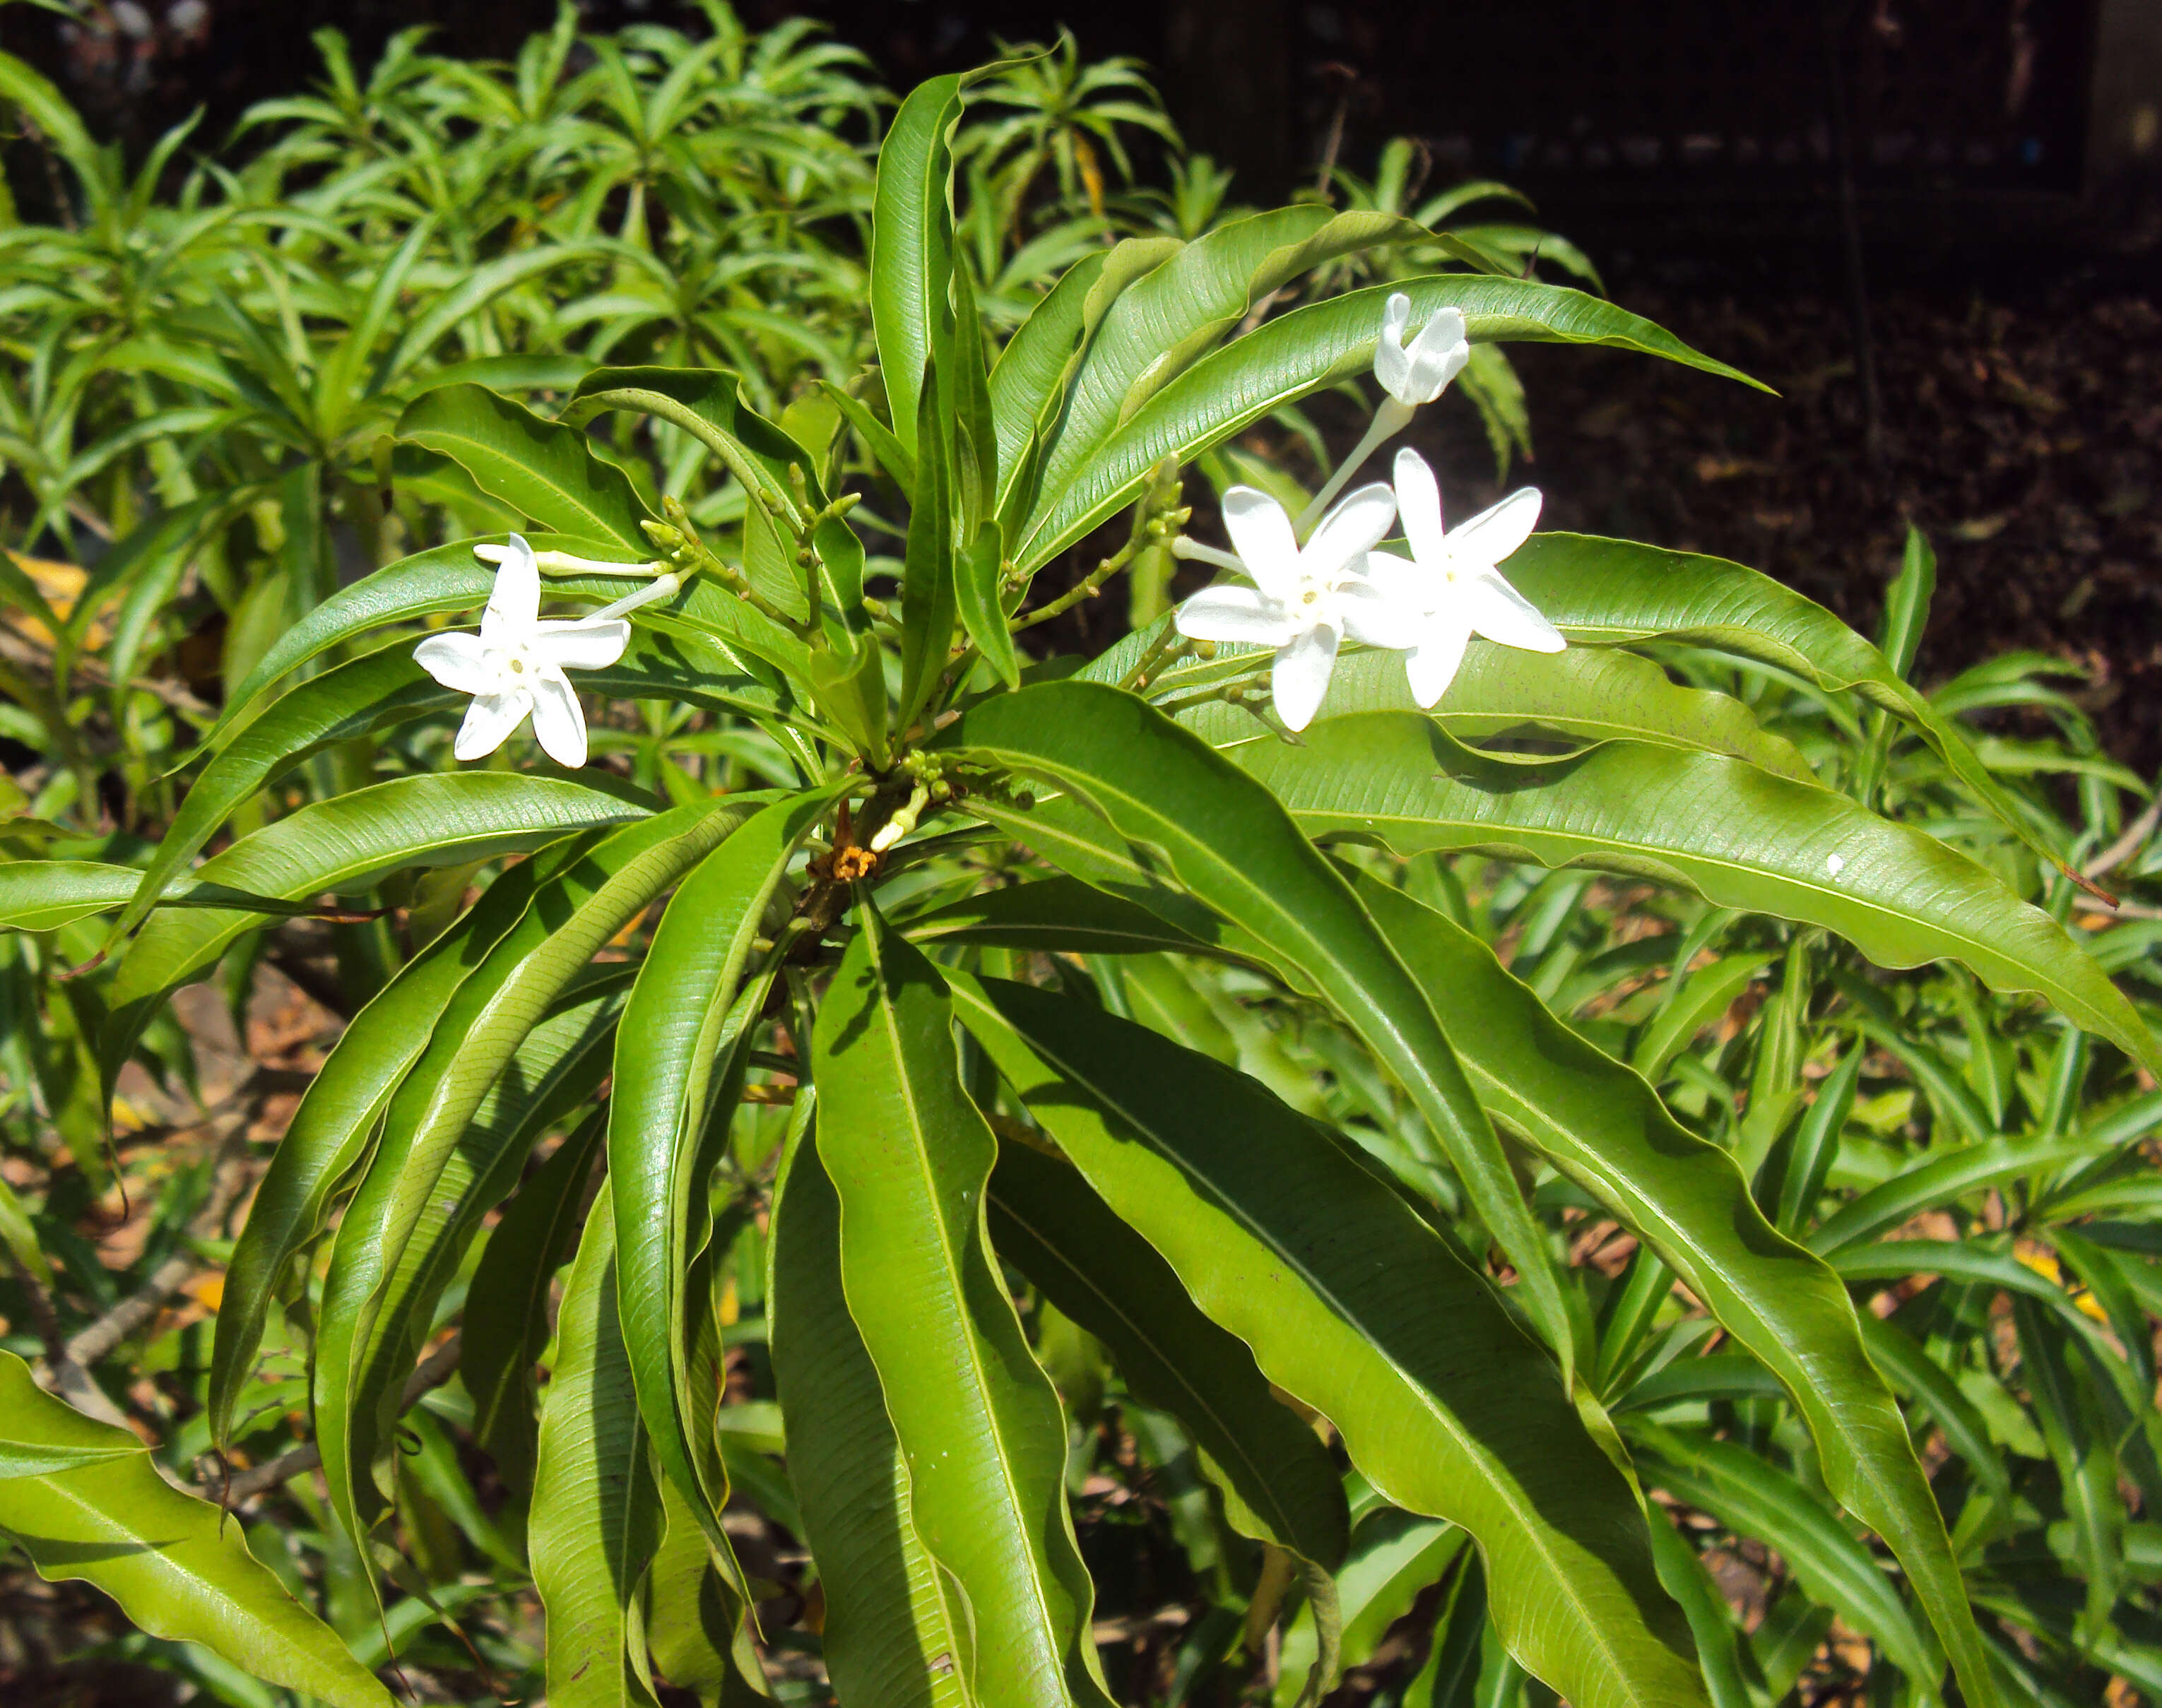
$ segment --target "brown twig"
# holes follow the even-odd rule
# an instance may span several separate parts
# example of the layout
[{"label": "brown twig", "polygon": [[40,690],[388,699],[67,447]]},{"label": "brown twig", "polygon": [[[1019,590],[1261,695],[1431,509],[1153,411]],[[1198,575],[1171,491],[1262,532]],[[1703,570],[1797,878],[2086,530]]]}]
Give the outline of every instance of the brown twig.
[{"label": "brown twig", "polygon": [[[232,1476],[224,1491],[228,1508],[260,1495],[321,1464],[319,1446],[311,1442],[288,1451],[272,1461]],[[447,1381],[457,1367],[462,1346],[455,1333],[417,1367],[405,1385],[400,1410],[408,1409],[429,1392]]]},{"label": "brown twig", "polygon": [[2155,796],[2117,840],[2081,867],[2082,875],[2091,879],[2103,877],[2136,853],[2162,822],[2162,789],[2159,789]]}]

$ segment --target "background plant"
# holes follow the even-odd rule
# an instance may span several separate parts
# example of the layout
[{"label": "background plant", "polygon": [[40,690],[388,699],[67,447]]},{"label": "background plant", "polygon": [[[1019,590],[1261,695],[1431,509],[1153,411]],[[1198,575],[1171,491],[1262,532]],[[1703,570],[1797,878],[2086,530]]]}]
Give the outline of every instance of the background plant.
[{"label": "background plant", "polygon": [[[1178,222],[1137,195],[969,192],[995,181],[1006,138],[995,117],[953,134],[963,188],[950,239],[942,223],[952,84],[920,91],[886,146],[875,216],[896,244],[862,270],[873,185],[859,158],[850,207],[792,190],[714,223],[747,269],[742,292],[658,307],[640,284],[703,254],[687,230],[748,168],[695,90],[802,47],[632,31],[595,55],[581,129],[546,92],[565,84],[567,29],[494,76],[424,60],[411,44],[321,103],[266,115],[278,288],[154,302],[111,348],[144,340],[158,362],[96,369],[212,413],[144,435],[133,482],[25,476],[45,529],[170,530],[170,581],[123,545],[66,611],[23,602],[18,740],[60,762],[8,835],[14,1115],[32,1167],[0,1223],[16,1259],[18,1348],[83,1412],[155,1422],[160,1461],[253,1513],[256,1554],[368,1664],[392,1647],[444,1695],[629,1695],[661,1677],[718,1697],[756,1674],[814,1700],[818,1655],[845,1700],[877,1700],[870,1678],[1012,1700],[867,1563],[893,1556],[890,1455],[966,1451],[1018,1484],[1073,1491],[1081,1550],[989,1527],[974,1499],[926,1481],[909,1497],[921,1570],[934,1555],[986,1622],[1050,1645],[1063,1690],[1088,1696],[1090,1591],[1113,1689],[1131,1700],[1224,1700],[1334,1662],[1405,1700],[1507,1700],[1533,1657],[1576,1700],[1599,1700],[1600,1667],[1684,1697],[1671,1616],[1585,1626],[1540,1650],[1522,1610],[1566,1593],[1507,1544],[1428,1435],[1407,1464],[1368,1432],[1412,1420],[1299,1366],[1298,1349],[1342,1331],[1324,1289],[1256,1294],[1235,1228],[1089,1126],[1086,1098],[1142,1075],[1183,1122],[1152,1155],[1223,1130],[1262,1144],[1355,1251],[1388,1250],[1428,1284],[1418,1333],[1506,1320],[1479,1278],[1491,1258],[1645,1483],[1677,1502],[1641,1528],[1721,1703],[1778,1700],[1808,1670],[1817,1693],[1921,1700],[1954,1649],[1968,1690],[2088,1701],[2155,1679],[2143,1524],[2154,1472],[2145,1146],[2152,1083],[2120,1051],[2149,1055],[2150,921],[2084,929],[2090,956],[2024,910],[2109,919],[2055,863],[2141,885],[2152,821],[2038,660],[2011,659],[1924,697],[1902,677],[1927,612],[1927,549],[1918,541],[1873,650],[1813,607],[1734,566],[1564,535],[1535,540],[1511,576],[1579,643],[1554,660],[1478,648],[1433,719],[1418,718],[1383,655],[1354,655],[1303,747],[1277,742],[1244,706],[1252,661],[1172,652],[1159,623],[1057,682],[1012,631],[1123,569],[1160,587],[1186,495],[1175,466],[1262,477],[1235,436],[1324,387],[1358,383],[1379,320],[1370,278],[1460,305],[1475,334],[1592,336],[1705,362],[1609,305],[1501,275],[1417,274],[1394,258],[1462,249],[1392,224],[1404,188],[1203,224],[1183,250],[1143,229]],[[490,575],[467,538],[536,523],[534,543],[614,562],[661,551],[690,586],[594,680],[602,768],[442,773],[456,697],[410,662],[416,627],[472,609]],[[282,1143],[237,1250],[219,1239],[249,1159],[248,1124],[285,1082],[258,1073],[204,1137],[145,1132],[150,1239],[119,1284],[78,1229],[102,1167],[103,1107],[130,1058],[185,1083],[186,1034],[164,1012],[168,991],[214,968],[243,1008],[265,958],[351,1020]],[[217,1593],[157,1601],[103,1577],[147,1634],[123,1640],[243,1702],[264,1688],[232,1668],[329,1700],[379,1699],[201,1506],[175,1508]],[[102,1523],[163,1499],[144,1455],[13,1382],[7,1526],[56,1572],[74,1489]],[[441,138],[495,127],[500,206],[534,211],[531,255],[459,242],[428,202]],[[930,1113],[937,1179],[964,1199],[995,1141],[990,1247],[953,1197],[911,1201],[864,1137],[885,1130],[875,1096],[914,1096]],[[964,1278],[913,1315],[892,1312],[911,1255],[833,1228],[851,1199],[948,1231]],[[1950,1541],[1866,1484],[1892,1450],[1851,1420],[1889,1416],[1881,1371],[1924,1448]],[[220,670],[196,694],[144,665],[185,634],[222,564],[236,596]],[[1391,1053],[1375,1005],[1445,1027],[1507,1155],[1462,1148],[1483,1117],[1434,1083],[1445,1049]],[[1770,1237],[1720,1247],[1744,1195],[1889,1310],[1844,1316],[1836,1289]],[[973,1437],[936,1361],[990,1346],[1020,1374]],[[1029,591],[1030,575],[1131,512],[1072,595]],[[1304,1249],[1249,1163],[1226,1190],[1277,1252]],[[325,570],[373,506],[382,569],[337,590]],[[164,1302],[208,1260],[224,1269],[215,1334]],[[2055,737],[1971,744],[1952,719],[2016,707]],[[1444,1409],[1541,1386],[1543,1356],[1444,1393]],[[1599,1486],[1565,1406],[1524,1438]],[[860,112],[844,60],[770,80]],[[832,367],[792,329],[870,300]],[[371,387],[345,417],[309,414],[340,362]],[[1265,786],[1358,887],[1294,840],[1270,842]],[[983,86],[1074,99],[1070,61]],[[1360,1320],[1342,1359],[1402,1349],[1404,1322]],[[290,1418],[309,1407],[326,1481],[299,1480]],[[576,1246],[536,1416],[551,1278]],[[1747,1565],[1745,1632],[1702,1574]],[[197,487],[175,498],[149,461],[194,430],[180,466]],[[1344,1433],[1324,1438],[1267,1396],[1264,1374]],[[1319,919],[1347,966],[1287,956]],[[342,256],[384,269],[337,313]],[[530,126],[471,116],[514,83]],[[611,598],[622,577],[566,576],[564,598]],[[665,1236],[613,1246],[611,1205]],[[1360,946],[1377,924],[1420,994]],[[1235,872],[1266,858],[1280,880],[1257,899]],[[232,382],[166,392],[184,361]],[[84,270],[56,258],[39,312]],[[155,774],[209,736],[168,795]],[[237,646],[234,612],[258,599],[256,639]]]}]

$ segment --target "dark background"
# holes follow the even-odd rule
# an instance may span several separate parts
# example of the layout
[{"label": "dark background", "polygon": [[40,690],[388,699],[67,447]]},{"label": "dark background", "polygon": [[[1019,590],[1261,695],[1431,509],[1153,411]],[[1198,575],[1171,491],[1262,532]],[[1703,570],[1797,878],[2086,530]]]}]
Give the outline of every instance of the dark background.
[{"label": "dark background", "polygon": [[[1589,251],[1615,298],[1777,387],[1778,399],[1638,357],[1520,347],[1537,454],[1528,476],[1546,491],[1550,524],[1627,534],[1750,561],[1869,626],[1909,520],[1927,530],[1941,555],[1940,590],[1919,670],[1930,681],[2010,646],[2076,660],[2112,749],[2153,775],[2162,752],[2162,0],[1517,0],[1512,4],[1089,0],[890,0],[881,4],[746,0],[738,13],[753,28],[807,13],[866,51],[894,90],[1070,26],[1086,55],[1132,54],[1148,62],[1190,143],[1239,167],[1238,200],[1262,203],[1314,181],[1325,156],[1365,172],[1388,137],[1417,138],[1430,187],[1492,175],[1532,194],[1541,221]],[[312,29],[344,30],[363,66],[392,30],[427,23],[442,49],[499,58],[554,17],[553,0],[109,0],[75,25],[20,4],[0,9],[0,43],[52,75],[97,130],[134,150],[200,105],[209,144],[253,101],[305,87],[320,74]],[[1468,410],[1440,409],[1421,424],[1463,507],[1492,496],[1494,466]],[[666,0],[593,0],[580,8],[592,29],[697,14]]]}]

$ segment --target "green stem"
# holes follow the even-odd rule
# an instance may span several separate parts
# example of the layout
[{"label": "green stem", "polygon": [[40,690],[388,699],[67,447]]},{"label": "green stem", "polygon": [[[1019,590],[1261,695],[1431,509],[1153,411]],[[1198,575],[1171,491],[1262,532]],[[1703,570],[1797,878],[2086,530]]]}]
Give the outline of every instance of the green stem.
[{"label": "green stem", "polygon": [[1414,409],[1389,396],[1378,407],[1365,435],[1343,461],[1296,521],[1294,530],[1296,538],[1302,544],[1309,537],[1331,501],[1382,443],[1402,430],[1413,419]]},{"label": "green stem", "polygon": [[666,421],[687,433],[713,451],[749,493],[759,496],[785,515],[790,533],[800,538],[805,531],[805,519],[791,496],[748,453],[740,442],[679,401],[659,392],[640,388],[625,388],[593,393],[580,400],[582,407],[625,409],[641,412]]}]

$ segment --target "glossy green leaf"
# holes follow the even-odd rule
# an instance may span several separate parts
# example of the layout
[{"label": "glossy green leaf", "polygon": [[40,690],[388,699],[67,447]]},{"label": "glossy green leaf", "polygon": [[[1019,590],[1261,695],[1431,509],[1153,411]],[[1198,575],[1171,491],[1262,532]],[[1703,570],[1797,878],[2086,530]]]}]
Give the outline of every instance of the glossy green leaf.
[{"label": "glossy green leaf", "polygon": [[958,1708],[972,1700],[957,1664],[967,1638],[967,1609],[952,1604],[911,1512],[909,1476],[879,1377],[843,1294],[840,1256],[840,1204],[813,1143],[800,1141],[784,1161],[773,1220],[769,1330],[776,1375],[787,1423],[788,1476],[800,1505],[804,1538],[817,1560],[827,1602],[822,1654],[836,1692],[843,1701],[915,1708]]},{"label": "glossy green leaf", "polygon": [[1794,671],[1827,690],[1851,690],[1898,716],[1920,735],[1976,797],[2054,864],[2058,857],[2032,837],[2031,821],[1986,768],[1957,723],[1909,686],[1884,654],[1819,605],[1766,575],[1725,560],[1590,536],[1554,534],[1536,535],[1507,560],[1509,581],[1573,640],[1616,645],[1653,638],[1700,643]]},{"label": "glossy green leaf", "polygon": [[1847,1622],[1874,1639],[1892,1659],[1925,1689],[1935,1690],[1943,1669],[1942,1656],[1913,1622],[1892,1582],[1826,1503],[1789,1475],[1739,1444],[1695,1436],[1686,1438],[1638,1424],[1631,1433],[1656,1455],[1644,1465],[1644,1480],[1715,1518],[1740,1534],[1755,1538],[1774,1548],[1808,1593],[1836,1610]]},{"label": "glossy green leaf", "polygon": [[[1411,1612],[1418,1596],[1440,1579],[1466,1548],[1466,1534],[1454,1523],[1383,1507],[1362,1518],[1338,1576],[1341,1664],[1360,1667],[1371,1659],[1392,1626]],[[1322,1664],[1315,1611],[1309,1606],[1286,1633],[1279,1653],[1280,1675],[1274,1699],[1280,1708],[1293,1708],[1308,1696],[1308,1670]]]},{"label": "glossy green leaf", "polygon": [[548,1700],[557,1708],[656,1708],[629,1650],[638,1640],[634,1598],[658,1539],[653,1521],[659,1509],[647,1483],[646,1442],[616,1313],[615,1232],[611,1207],[603,1196],[588,1220],[567,1284],[557,1329],[557,1354],[542,1406],[529,1544],[536,1587],[546,1611]]},{"label": "glossy green leaf", "polygon": [[650,560],[653,549],[640,524],[646,513],[625,474],[593,455],[582,432],[534,414],[521,405],[478,384],[459,383],[426,393],[406,408],[398,422],[399,436],[451,457],[468,471],[486,492],[515,506],[539,527],[607,543],[637,562]]},{"label": "glossy green leaf", "polygon": [[1077,540],[1133,497],[1154,466],[1167,456],[1185,461],[1288,404],[1370,369],[1387,296],[1400,290],[1411,299],[1413,319],[1422,322],[1444,306],[1460,310],[1473,341],[1547,341],[1598,344],[1655,355],[1750,383],[1739,372],[1695,351],[1656,325],[1598,298],[1538,282],[1459,274],[1422,278],[1358,290],[1292,310],[1195,362],[1096,444],[1064,484],[1045,482],[1011,553],[1021,570],[1033,570]]},{"label": "glossy green leaf", "polygon": [[1359,1468],[1397,1506],[1460,1523],[1478,1541],[1494,1586],[1494,1618],[1512,1652],[1581,1708],[1701,1701],[1685,1623],[1655,1580],[1643,1515],[1630,1486],[1587,1431],[1546,1352],[1515,1323],[1490,1287],[1364,1158],[1239,1074],[1090,1005],[1029,987],[990,981],[955,984],[960,1016],[1026,1102],[1106,1202],[1164,1256],[1204,1313],[1248,1343],[1267,1378],[1330,1419]]},{"label": "glossy green leaf", "polygon": [[[198,869],[198,878],[289,900],[359,888],[385,872],[410,867],[446,867],[538,847],[580,829],[641,817],[644,810],[617,794],[572,778],[474,771],[398,778],[311,805],[239,841]],[[99,1055],[109,1081],[152,1013],[173,990],[212,964],[237,937],[267,922],[264,914],[213,909],[165,912],[153,918],[129,946],[113,980]]]},{"label": "glossy green leaf", "polygon": [[1021,665],[1003,605],[1005,558],[1002,537],[996,522],[986,522],[967,551],[954,555],[955,602],[965,631],[1006,685],[1017,688],[1021,680]]},{"label": "glossy green leaf", "polygon": [[273,1298],[293,1261],[324,1227],[332,1198],[358,1164],[394,1091],[426,1046],[446,1006],[530,903],[536,879],[570,850],[566,846],[521,863],[497,879],[477,904],[405,966],[349,1023],[304,1094],[258,1186],[227,1271],[216,1323],[208,1405],[215,1441],[229,1441],[234,1403],[249,1375]]},{"label": "glossy green leaf", "polygon": [[1652,877],[1728,905],[1822,925],[1846,937],[1878,964],[1899,968],[1955,957],[1999,991],[2037,991],[2069,1017],[2150,1065],[2162,1066],[2162,1045],[2092,958],[2051,918],[2019,899],[1992,875],[1934,837],[1877,817],[1844,798],[1722,757],[1615,741],[1570,758],[1532,766],[1484,757],[1452,741],[1428,719],[1378,712],[1339,718],[1309,728],[1302,745],[1260,744],[1235,750],[1237,760],[1282,799],[1309,836],[1349,835],[1383,842],[1400,854],[1472,847],[1557,867],[1579,862]]},{"label": "glossy green leaf", "polygon": [[[138,868],[95,862],[50,859],[0,862],[0,929],[34,931],[49,930],[123,904],[138,893],[144,873]],[[303,914],[311,910],[307,903],[285,901],[220,885],[175,879],[154,891],[149,906],[250,910],[268,914]]]},{"label": "glossy green leaf", "polygon": [[1313,1430],[1276,1400],[1246,1346],[1198,1311],[1177,1275],[1150,1245],[1118,1217],[1075,1170],[1022,1144],[1004,1144],[990,1185],[990,1232],[1000,1256],[1020,1268],[1060,1310],[1109,1346],[1131,1393],[1145,1404],[1175,1415],[1237,1499],[1226,1513],[1246,1533],[1292,1550],[1329,1573],[1343,1561],[1349,1523],[1340,1481]]},{"label": "glossy green leaf", "polygon": [[1211,946],[1146,909],[1072,877],[1055,877],[992,889],[907,919],[901,924],[911,940],[992,945],[1071,954],[1142,954],[1161,951],[1209,953]]},{"label": "glossy green leaf", "polygon": [[634,986],[619,1035],[608,1121],[608,1185],[619,1224],[656,1231],[618,1255],[619,1304],[624,1341],[661,1466],[719,1544],[718,1513],[726,1489],[702,1487],[694,1442],[711,1436],[709,1417],[702,1419],[689,1383],[690,1334],[685,1295],[694,1245],[703,1240],[713,1217],[706,1185],[715,1164],[715,1138],[725,1139],[727,1111],[715,1122],[713,1103],[724,1080],[718,1059],[731,1039],[728,1023],[759,938],[774,935],[767,914],[796,848],[834,798],[830,789],[781,800],[749,820],[684,877],[662,916]]},{"label": "glossy green leaf", "polygon": [[360,1665],[334,1632],[301,1606],[248,1551],[242,1531],[214,1505],[181,1493],[159,1475],[149,1454],[128,1431],[84,1417],[35,1386],[27,1365],[13,1353],[0,1351],[0,1449],[18,1465],[71,1455],[74,1464],[11,1473],[0,1493],[0,1531],[18,1544],[49,1581],[86,1580],[112,1596],[133,1623],[153,1636],[199,1643],[247,1674],[340,1708],[389,1708],[389,1693]]},{"label": "glossy green leaf", "polygon": [[1594,1049],[1554,1018],[1474,935],[1401,893],[1366,879],[1360,895],[1464,1044],[1466,1070],[1489,1108],[1652,1246],[1730,1332],[1783,1383],[1810,1427],[1827,1483],[1836,1497],[1883,1535],[1905,1566],[1977,1705],[1990,1700],[1987,1667],[1944,1524],[1893,1398],[1867,1357],[1856,1312],[1838,1278],[1820,1262],[1766,1222],[1733,1159],[1679,1127],[1642,1078]]},{"label": "glossy green leaf", "polygon": [[556,1272],[572,1258],[588,1213],[588,1192],[594,1160],[602,1150],[606,1123],[598,1112],[574,1130],[518,1190],[505,1210],[473,1272],[463,1308],[459,1377],[474,1406],[473,1433],[508,1485],[524,1494],[532,1491],[537,1445],[535,1394],[532,1372],[550,1336],[549,1305]]},{"label": "glossy green leaf", "polygon": [[[540,887],[533,903],[453,996],[424,1054],[391,1099],[378,1148],[341,1225],[323,1292],[315,1372],[315,1421],[334,1509],[358,1541],[364,1536],[377,1506],[366,1481],[396,1399],[436,1278],[433,1258],[444,1242],[468,1235],[474,1219],[515,1179],[515,1170],[488,1190],[514,1133],[490,1136],[475,1115],[563,988],[593,956],[752,813],[749,805],[705,803],[661,815],[603,838]],[[506,1076],[508,1095],[537,1099],[546,1089],[535,1075]],[[574,1024],[563,1047],[604,1044],[610,1033],[588,1038]]]},{"label": "glossy green leaf", "polygon": [[[1280,971],[1326,997],[1405,1087],[1429,1127],[1441,1137],[1480,1217],[1518,1271],[1530,1310],[1570,1369],[1574,1333],[1561,1284],[1543,1235],[1523,1202],[1501,1149],[1425,996],[1333,867],[1299,832],[1277,802],[1198,740],[1135,697],[1096,684],[1067,682],[1031,687],[972,707],[939,738],[942,747],[1077,791],[1128,841],[1156,851],[1181,886],[1243,932]],[[1016,819],[1016,833],[1031,841],[1035,814]],[[1059,847],[1035,844],[1053,864],[1063,864]],[[1154,906],[1154,890],[1132,898]]]},{"label": "glossy green leaf", "polygon": [[967,1636],[956,1667],[972,1696],[998,1704],[1110,1704],[1098,1670],[1089,1622],[1093,1588],[1077,1549],[1064,1499],[1065,1423],[1055,1391],[1031,1355],[984,1232],[984,1200],[997,1143],[960,1084],[949,999],[937,971],[864,904],[859,907],[859,926],[819,1010],[812,1060],[820,1092],[817,1143],[841,1204],[840,1268],[848,1305],[880,1378],[907,1471],[913,1527],[968,1611]]},{"label": "glossy green leaf", "polygon": [[[1679,686],[1658,664],[1617,648],[1580,646],[1545,655],[1474,640],[1456,676],[1429,715],[1460,742],[1474,742],[1496,737],[1562,737],[1586,743],[1622,738],[1727,754],[1804,783],[1816,780],[1807,763],[1789,742],[1763,729],[1747,706],[1726,695]],[[1362,712],[1418,712],[1399,654],[1371,648],[1341,658],[1317,718],[1323,719]],[[1220,751],[1276,737],[1252,715],[1221,701],[1209,701],[1182,713],[1179,720]],[[1235,673],[1247,675],[1266,664],[1269,653],[1243,649],[1240,659],[1225,644],[1207,669],[1167,670],[1151,685],[1151,696],[1161,701]],[[1125,669],[1098,660],[1084,672],[1093,680],[1118,680]]]},{"label": "glossy green leaf", "polygon": [[880,366],[896,435],[907,456],[921,459],[918,402],[926,368],[938,339],[938,317],[947,310],[948,284],[953,269],[953,219],[948,192],[952,165],[950,136],[959,113],[963,76],[952,75],[927,80],[912,90],[896,112],[880,148],[875,193],[870,264],[870,310]]}]

